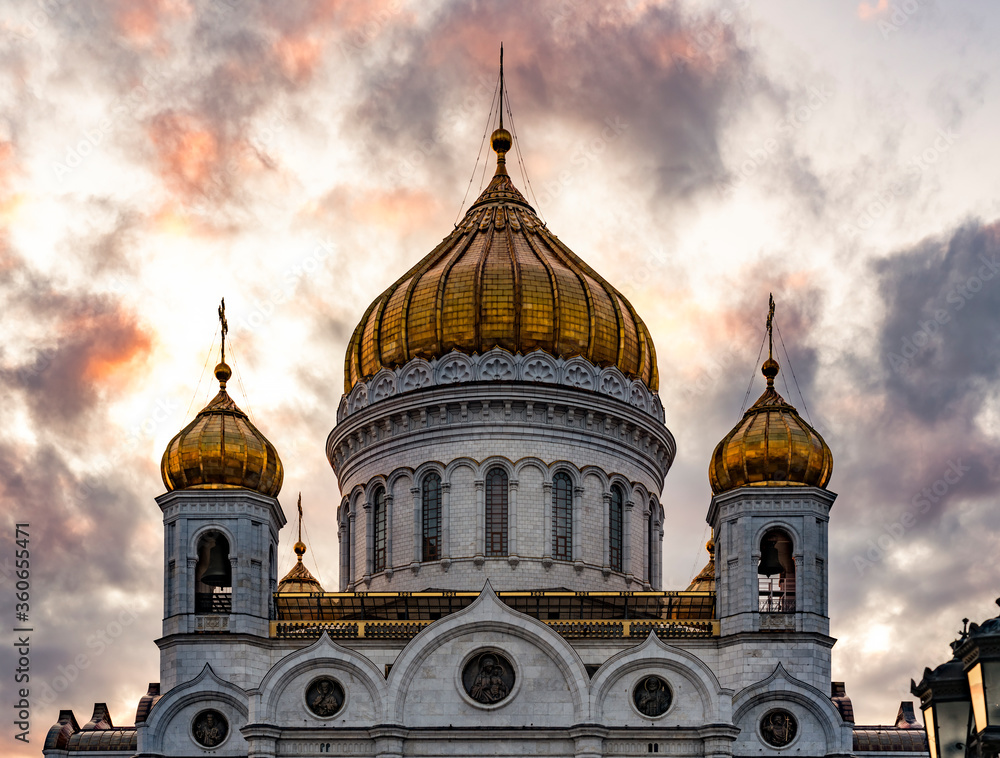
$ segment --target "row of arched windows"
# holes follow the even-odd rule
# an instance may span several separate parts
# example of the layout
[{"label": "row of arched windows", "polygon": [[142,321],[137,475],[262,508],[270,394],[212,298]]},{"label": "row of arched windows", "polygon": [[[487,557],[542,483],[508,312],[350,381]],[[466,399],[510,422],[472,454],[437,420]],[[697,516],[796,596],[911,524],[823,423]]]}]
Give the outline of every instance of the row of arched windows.
[{"label": "row of arched windows", "polygon": [[[487,557],[505,557],[509,555],[510,537],[510,482],[507,470],[498,466],[488,470],[483,480],[484,496],[484,514],[483,554]],[[574,559],[574,487],[572,478],[565,472],[558,472],[552,477],[551,492],[550,556],[555,560],[570,561]],[[420,552],[419,560],[425,562],[440,560],[443,556],[442,545],[442,480],[438,473],[432,472],[422,477],[419,490],[419,512],[418,537]],[[605,563],[612,571],[623,572],[625,563],[625,491],[619,484],[613,484],[606,496],[607,549]],[[369,496],[371,511],[369,551],[371,573],[386,571],[388,551],[388,500],[384,487],[378,485]],[[655,513],[651,510],[646,526],[646,581],[653,582],[660,527]],[[344,568],[351,572],[351,540],[349,536],[343,547]]]}]

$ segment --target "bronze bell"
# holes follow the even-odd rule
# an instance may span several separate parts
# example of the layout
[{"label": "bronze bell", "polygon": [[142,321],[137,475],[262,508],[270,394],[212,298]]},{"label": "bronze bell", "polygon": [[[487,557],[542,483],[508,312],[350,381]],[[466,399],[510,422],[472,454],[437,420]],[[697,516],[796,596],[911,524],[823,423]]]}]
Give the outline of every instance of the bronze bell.
[{"label": "bronze bell", "polygon": [[210,551],[208,565],[200,581],[207,585],[215,587],[232,587],[232,576],[231,567],[227,553],[220,544],[214,544]]},{"label": "bronze bell", "polygon": [[764,542],[760,561],[758,568],[758,574],[769,576],[782,573],[783,569],[779,559],[776,539],[769,539]]}]

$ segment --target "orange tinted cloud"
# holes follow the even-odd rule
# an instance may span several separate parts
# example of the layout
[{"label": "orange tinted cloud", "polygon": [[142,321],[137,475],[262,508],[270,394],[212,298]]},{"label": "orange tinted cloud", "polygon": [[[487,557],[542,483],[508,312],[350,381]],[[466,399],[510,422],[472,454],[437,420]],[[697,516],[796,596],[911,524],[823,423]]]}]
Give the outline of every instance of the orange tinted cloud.
[{"label": "orange tinted cloud", "polygon": [[148,358],[152,345],[152,338],[136,322],[133,315],[118,307],[113,310],[83,312],[70,315],[61,325],[61,329],[68,339],[79,339],[81,335],[88,335],[91,341],[80,366],[81,378],[86,383],[106,387],[109,383],[118,387],[128,385],[131,378],[136,375],[135,370]]},{"label": "orange tinted cloud", "polygon": [[172,112],[167,112],[154,117],[147,132],[156,152],[160,167],[160,174],[169,188],[186,195],[194,193],[206,193],[215,172],[219,168],[220,156],[219,141],[212,132],[191,115]]},{"label": "orange tinted cloud", "polygon": [[191,6],[184,0],[123,0],[117,4],[114,15],[114,23],[120,34],[130,41],[143,45],[147,45],[156,41],[160,34],[163,19],[187,17],[191,14]]},{"label": "orange tinted cloud", "polygon": [[864,20],[870,20],[886,12],[889,8],[889,4],[888,0],[877,0],[877,4],[873,5],[870,0],[865,0],[858,5],[857,11],[858,17]]},{"label": "orange tinted cloud", "polygon": [[384,225],[408,229],[424,227],[437,208],[437,202],[431,193],[424,191],[416,191],[401,188],[386,191],[378,190],[369,191],[351,201],[351,214],[364,223]]},{"label": "orange tinted cloud", "polygon": [[295,83],[302,83],[309,80],[322,57],[323,45],[320,41],[311,36],[300,37],[282,37],[274,43],[275,56],[279,66],[284,74]]}]

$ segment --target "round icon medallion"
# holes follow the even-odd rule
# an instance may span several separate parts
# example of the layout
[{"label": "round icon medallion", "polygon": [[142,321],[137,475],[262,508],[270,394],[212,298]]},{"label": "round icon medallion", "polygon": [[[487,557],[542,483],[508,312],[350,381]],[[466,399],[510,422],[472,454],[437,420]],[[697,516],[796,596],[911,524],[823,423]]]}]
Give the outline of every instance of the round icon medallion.
[{"label": "round icon medallion", "polygon": [[310,711],[321,718],[327,718],[336,714],[343,706],[345,698],[345,693],[341,683],[330,677],[322,677],[313,681],[306,690],[306,702]]},{"label": "round icon medallion", "polygon": [[474,701],[484,705],[498,704],[508,698],[513,689],[515,678],[514,667],[504,655],[494,651],[486,651],[470,659],[462,673],[462,682],[466,692]]},{"label": "round icon medallion", "polygon": [[783,709],[774,709],[764,714],[760,723],[760,730],[762,738],[768,745],[779,748],[789,745],[794,739],[797,733],[797,722],[793,714]]},{"label": "round icon medallion", "polygon": [[223,715],[216,710],[206,710],[199,713],[192,722],[192,736],[199,745],[208,748],[216,747],[224,741],[229,731],[228,723]]},{"label": "round icon medallion", "polygon": [[633,701],[637,710],[645,716],[653,718],[663,715],[669,709],[672,702],[672,693],[667,682],[659,676],[651,675],[645,677],[638,682],[633,691]]}]

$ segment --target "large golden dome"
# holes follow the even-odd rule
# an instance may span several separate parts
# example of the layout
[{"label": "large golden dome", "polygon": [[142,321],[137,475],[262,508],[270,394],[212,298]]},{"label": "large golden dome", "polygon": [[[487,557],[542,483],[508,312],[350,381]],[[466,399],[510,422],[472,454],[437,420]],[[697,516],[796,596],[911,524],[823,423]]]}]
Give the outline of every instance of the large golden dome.
[{"label": "large golden dome", "polygon": [[194,419],[169,442],[161,461],[161,476],[167,490],[245,488],[273,497],[279,493],[283,479],[283,467],[274,447],[237,406],[226,391],[226,383],[232,374],[228,366],[224,361],[216,367],[215,373],[220,382],[219,393]]},{"label": "large golden dome", "polygon": [[543,224],[510,179],[505,167],[505,154],[511,143],[510,133],[500,127],[493,135],[493,146],[498,155],[497,170],[490,183],[452,233],[373,302],[354,331],[346,355],[345,392],[382,369],[402,366],[413,358],[436,359],[453,350],[478,355],[497,346],[522,355],[538,349],[557,357],[581,356],[599,366],[613,365],[654,391],[659,387],[655,351],[649,331],[626,298],[562,243]]},{"label": "large golden dome", "polygon": [[778,363],[769,357],[761,369],[767,379],[767,387],[759,399],[747,410],[742,419],[717,446],[713,454],[708,476],[714,494],[746,486],[812,486],[825,488],[832,474],[833,458],[830,449],[819,433],[801,418],[794,407],[787,403],[774,389],[774,378],[779,372]]}]

